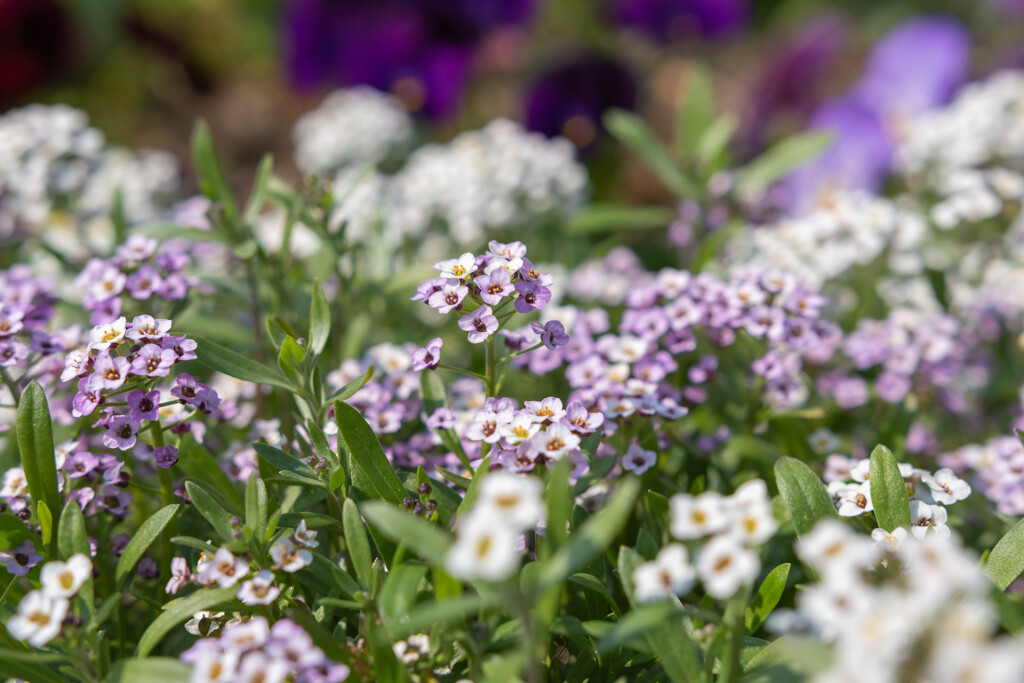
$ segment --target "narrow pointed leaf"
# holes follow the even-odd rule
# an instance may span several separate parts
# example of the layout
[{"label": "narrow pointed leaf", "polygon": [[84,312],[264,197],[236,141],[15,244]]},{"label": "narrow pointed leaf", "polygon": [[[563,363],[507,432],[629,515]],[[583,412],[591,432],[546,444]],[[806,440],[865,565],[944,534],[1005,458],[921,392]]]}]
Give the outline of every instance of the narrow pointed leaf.
[{"label": "narrow pointed leaf", "polygon": [[605,114],[603,119],[606,129],[625,146],[642,158],[666,188],[682,198],[696,195],[696,189],[692,181],[686,177],[672,159],[662,144],[639,116],[621,109],[612,109]]},{"label": "narrow pointed leaf", "polygon": [[337,401],[344,401],[351,397],[370,381],[375,371],[375,366],[371,365],[363,375],[350,381],[325,401],[324,405],[329,405]]},{"label": "narrow pointed leaf", "polygon": [[129,541],[119,559],[115,569],[115,581],[119,583],[128,575],[156,539],[173,518],[179,507],[176,503],[162,508],[155,513],[143,523]]},{"label": "narrow pointed leaf", "polygon": [[171,601],[164,605],[163,610],[150,624],[143,633],[138,642],[135,653],[135,658],[142,658],[149,654],[165,635],[191,618],[194,613],[205,610],[212,611],[218,607],[225,607],[232,603],[237,603],[238,608],[243,610],[247,609],[234,598],[238,587],[226,588],[203,588],[187,596]]},{"label": "narrow pointed leaf", "polygon": [[273,369],[205,338],[193,335],[197,345],[196,353],[199,361],[211,369],[221,372],[235,378],[255,383],[282,388],[293,392],[296,388],[284,377]]},{"label": "narrow pointed leaf", "polygon": [[756,631],[764,622],[774,609],[783,595],[789,575],[790,563],[785,563],[774,568],[765,578],[758,589],[746,611],[744,618],[746,632],[750,634]]},{"label": "narrow pointed leaf", "polygon": [[22,393],[16,415],[16,434],[21,463],[32,500],[46,505],[51,514],[62,509],[58,485],[51,419],[45,392],[37,382],[32,381]]},{"label": "narrow pointed leaf", "polygon": [[335,417],[338,427],[338,437],[339,447],[344,447],[352,463],[351,475],[353,483],[360,490],[376,499],[390,502],[397,505],[408,495],[387,458],[375,434],[360,413],[346,403],[335,402]]},{"label": "narrow pointed leaf", "polygon": [[313,354],[320,355],[326,345],[331,327],[331,319],[330,306],[318,281],[313,284],[310,318],[310,327],[309,348]]},{"label": "narrow pointed leaf", "polygon": [[899,527],[910,528],[911,522],[908,496],[905,483],[896,460],[891,451],[883,445],[877,445],[870,457],[870,487],[875,516],[879,526],[890,532]]},{"label": "narrow pointed leaf", "polygon": [[451,536],[437,526],[418,517],[399,507],[376,501],[366,501],[361,506],[362,515],[386,536],[395,542],[405,545],[435,566],[444,566],[446,553],[452,544]]},{"label": "narrow pointed leaf", "polygon": [[744,188],[753,186],[764,187],[778,179],[791,170],[815,158],[828,148],[835,136],[829,131],[810,131],[792,136],[781,141],[770,148],[763,154],[738,171],[738,186]]},{"label": "narrow pointed leaf", "polygon": [[371,577],[372,557],[365,527],[360,515],[357,505],[352,499],[346,499],[343,506],[343,524],[345,537],[350,557],[358,579],[366,587],[371,587]]}]

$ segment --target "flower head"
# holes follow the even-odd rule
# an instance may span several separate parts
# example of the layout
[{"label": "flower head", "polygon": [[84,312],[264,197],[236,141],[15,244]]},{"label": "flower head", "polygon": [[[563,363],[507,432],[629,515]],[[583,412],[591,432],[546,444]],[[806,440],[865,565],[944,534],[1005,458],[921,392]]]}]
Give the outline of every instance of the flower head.
[{"label": "flower head", "polygon": [[26,540],[14,548],[0,553],[0,564],[6,565],[8,573],[18,576],[24,576],[44,558],[35,551],[35,546],[31,540]]},{"label": "flower head", "polygon": [[493,316],[490,306],[483,305],[470,314],[463,316],[459,321],[459,327],[468,333],[468,340],[473,344],[481,343],[490,337],[498,328],[499,324],[497,318]]},{"label": "flower head", "polygon": [[34,647],[41,647],[58,635],[68,610],[68,602],[65,598],[51,595],[41,590],[34,590],[25,595],[19,604],[18,611],[7,623],[7,631],[16,639],[25,641]]},{"label": "flower head", "polygon": [[416,372],[420,372],[426,369],[433,369],[437,367],[440,362],[440,351],[443,345],[443,340],[439,337],[435,337],[429,341],[425,347],[413,352],[412,359],[411,369]]}]

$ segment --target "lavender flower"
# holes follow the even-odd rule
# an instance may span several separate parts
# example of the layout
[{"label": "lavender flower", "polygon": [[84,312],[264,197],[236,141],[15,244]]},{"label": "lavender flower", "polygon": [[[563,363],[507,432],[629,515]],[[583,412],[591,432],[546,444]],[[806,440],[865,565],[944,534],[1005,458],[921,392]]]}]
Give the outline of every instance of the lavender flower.
[{"label": "lavender flower", "polygon": [[419,349],[413,353],[411,367],[413,371],[420,372],[426,369],[433,369],[437,367],[440,361],[440,350],[444,344],[440,337],[436,337],[428,342],[425,348]]},{"label": "lavender flower", "polygon": [[497,329],[499,325],[497,318],[493,316],[490,306],[484,305],[472,313],[464,316],[459,321],[459,327],[468,333],[468,340],[473,344],[481,343],[491,336]]},{"label": "lavender flower", "polygon": [[542,325],[538,323],[531,323],[531,329],[540,336],[541,343],[548,349],[553,350],[557,347],[566,345],[569,341],[569,337],[566,333],[563,324],[555,319]]},{"label": "lavender flower", "polygon": [[31,540],[26,540],[14,548],[0,553],[0,562],[6,566],[8,573],[17,576],[24,576],[44,558],[35,551],[35,546]]}]

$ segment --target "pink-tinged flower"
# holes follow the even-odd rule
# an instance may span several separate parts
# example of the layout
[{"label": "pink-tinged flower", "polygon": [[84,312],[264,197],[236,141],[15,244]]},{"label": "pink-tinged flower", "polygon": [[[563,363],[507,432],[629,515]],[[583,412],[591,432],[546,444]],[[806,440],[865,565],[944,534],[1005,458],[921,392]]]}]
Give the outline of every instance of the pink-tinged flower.
[{"label": "pink-tinged flower", "polygon": [[627,450],[626,454],[622,458],[622,465],[623,469],[634,473],[638,475],[641,475],[657,463],[657,454],[653,451],[648,450],[641,448],[637,443],[632,443]]},{"label": "pink-tinged flower", "polygon": [[567,407],[564,422],[575,432],[588,436],[604,424],[604,415],[599,412],[589,412],[581,402],[572,402]]},{"label": "pink-tinged flower", "polygon": [[274,623],[270,631],[270,640],[265,649],[266,654],[275,659],[282,659],[290,662],[300,669],[322,666],[328,661],[322,650],[314,644],[310,636],[298,625],[288,619],[281,619]]},{"label": "pink-tinged flower", "polygon": [[180,273],[173,273],[164,279],[157,293],[162,299],[170,301],[176,301],[184,298],[188,291],[189,284],[185,277]]},{"label": "pink-tinged flower", "polygon": [[155,421],[159,420],[159,404],[160,394],[159,390],[154,390],[148,393],[144,393],[140,390],[133,390],[127,395],[126,400],[130,408],[129,414],[131,418],[140,423],[144,420]]},{"label": "pink-tinged flower", "polygon": [[194,406],[201,412],[208,414],[218,407],[220,403],[220,398],[216,392],[187,373],[182,373],[176,377],[176,383],[170,393],[179,399],[182,403]]},{"label": "pink-tinged flower", "polygon": [[149,315],[141,315],[135,317],[132,322],[131,327],[126,333],[126,337],[133,340],[140,341],[144,340],[157,341],[166,337],[172,325],[172,321],[165,319],[155,319]]},{"label": "pink-tinged flower", "polygon": [[165,349],[169,349],[173,351],[179,362],[196,359],[195,349],[197,348],[197,343],[193,340],[182,337],[166,337],[161,340],[161,347]]},{"label": "pink-tinged flower", "polygon": [[262,570],[253,578],[242,583],[237,593],[237,598],[246,605],[268,605],[275,601],[280,595],[280,589],[273,585],[274,577],[273,573],[267,570]]},{"label": "pink-tinged flower", "polygon": [[7,308],[2,304],[0,304],[0,337],[4,337],[9,336],[21,331],[24,326],[23,322],[24,315],[24,311],[17,309],[11,309]]},{"label": "pink-tinged flower", "polygon": [[419,349],[412,354],[412,358],[411,369],[416,372],[420,372],[426,369],[433,369],[437,367],[440,361],[440,351],[443,345],[442,338],[436,337],[428,342],[424,348]]},{"label": "pink-tinged flower", "polygon": [[168,469],[174,466],[178,460],[178,449],[172,445],[165,445],[154,450],[154,459],[158,467],[164,469]]},{"label": "pink-tinged flower", "polygon": [[451,259],[436,263],[433,267],[440,272],[442,278],[459,279],[466,279],[475,269],[476,258],[471,252],[466,252],[456,259]]},{"label": "pink-tinged flower", "polygon": [[17,576],[24,576],[43,559],[43,556],[35,552],[35,546],[31,540],[26,540],[14,548],[0,553],[0,564],[6,565],[8,573]]},{"label": "pink-tinged flower", "polygon": [[522,266],[519,271],[519,275],[520,279],[530,283],[541,285],[548,287],[553,283],[553,276],[549,273],[542,273],[536,270],[529,259],[522,257]]},{"label": "pink-tinged flower", "polygon": [[431,295],[442,290],[442,289],[448,282],[448,278],[435,278],[427,281],[418,286],[415,294],[411,297],[410,301],[422,301],[426,303]]},{"label": "pink-tinged flower", "polygon": [[27,346],[19,341],[4,339],[0,341],[0,367],[14,367],[28,356],[29,350]]},{"label": "pink-tinged flower", "polygon": [[473,312],[460,318],[459,323],[459,327],[465,331],[469,332],[468,337],[469,342],[474,344],[481,343],[487,339],[498,329],[499,325],[497,318],[492,315],[492,309],[487,305],[483,305]]},{"label": "pink-tinged flower", "polygon": [[472,440],[495,444],[500,440],[503,427],[513,420],[512,409],[498,411],[486,408],[477,412],[472,423],[467,427],[466,437]]},{"label": "pink-tinged flower", "polygon": [[286,537],[281,539],[269,550],[276,567],[288,573],[293,573],[312,563],[312,553],[306,549],[298,547],[291,539]]},{"label": "pink-tinged flower", "polygon": [[139,422],[127,415],[116,415],[107,424],[107,430],[102,437],[104,446],[108,448],[115,448],[125,451],[135,446],[137,433],[140,426]]},{"label": "pink-tinged flower", "polygon": [[425,418],[425,424],[431,429],[437,430],[450,429],[454,427],[457,423],[457,417],[454,411],[449,408],[441,407],[433,413]]},{"label": "pink-tinged flower", "polygon": [[115,345],[121,342],[124,338],[126,331],[126,318],[122,316],[112,322],[95,326],[90,332],[90,340],[89,349],[94,350],[104,350],[109,349],[111,345]]},{"label": "pink-tinged flower", "polygon": [[122,245],[117,248],[116,254],[119,259],[125,262],[132,262],[139,263],[146,260],[151,257],[159,245],[159,241],[155,238],[150,238],[143,235],[135,234],[129,236]]},{"label": "pink-tinged flower", "polygon": [[143,265],[137,271],[127,278],[126,287],[130,295],[137,300],[143,300],[147,299],[160,289],[162,284],[162,279],[158,271],[150,265]]},{"label": "pink-tinged flower", "polygon": [[109,485],[104,487],[102,495],[96,499],[96,504],[109,513],[117,517],[122,517],[127,513],[128,507],[133,501],[132,495],[123,489],[116,486]]},{"label": "pink-tinged flower", "polygon": [[99,465],[99,459],[94,455],[86,451],[80,451],[67,457],[65,460],[62,468],[68,478],[79,478],[88,474],[94,470]]},{"label": "pink-tinged flower", "polygon": [[440,290],[431,294],[427,300],[428,305],[436,309],[443,314],[459,309],[463,300],[468,293],[468,287],[457,283],[457,281],[449,280]]},{"label": "pink-tinged flower", "polygon": [[139,351],[131,363],[131,373],[145,377],[166,377],[177,359],[173,350],[162,348],[155,344],[146,344]]},{"label": "pink-tinged flower", "polygon": [[111,356],[108,350],[102,350],[96,358],[94,365],[94,375],[100,377],[100,386],[107,390],[116,390],[124,384],[130,371],[130,365],[127,359],[119,356]]},{"label": "pink-tinged flower", "polygon": [[476,278],[474,282],[480,290],[481,299],[486,303],[492,305],[497,305],[508,295],[515,290],[515,286],[511,282],[511,277],[508,271],[502,268],[498,268],[490,273]]},{"label": "pink-tinged flower", "polygon": [[540,336],[541,343],[547,348],[552,350],[559,346],[563,346],[569,343],[569,336],[565,332],[563,324],[556,320],[552,320],[542,325],[539,323],[531,323],[531,329]]},{"label": "pink-tinged flower", "polygon": [[566,414],[561,399],[554,397],[549,397],[539,401],[525,401],[524,406],[530,413],[535,421],[542,422],[559,422]]},{"label": "pink-tinged flower", "polygon": [[202,580],[206,586],[215,581],[223,588],[232,586],[243,578],[249,571],[249,563],[241,558],[237,558],[226,548],[222,546],[216,553],[212,561],[204,565],[200,573]]},{"label": "pink-tinged flower", "polygon": [[527,281],[520,281],[515,284],[515,289],[519,295],[515,300],[514,304],[516,309],[519,313],[527,314],[535,310],[543,309],[551,300],[551,291],[546,287],[538,283]]},{"label": "pink-tinged flower", "polygon": [[76,349],[67,354],[65,361],[65,366],[60,378],[63,383],[75,377],[81,376],[90,371],[89,370],[90,357],[86,352],[80,349]]},{"label": "pink-tinged flower", "polygon": [[99,404],[102,399],[103,378],[99,375],[94,373],[80,380],[78,386],[78,392],[74,398],[72,404],[72,417],[80,417],[91,414]]},{"label": "pink-tinged flower", "polygon": [[183,557],[173,557],[171,564],[171,571],[172,575],[165,588],[166,594],[175,594],[182,587],[188,584],[192,578],[188,566],[187,560]]},{"label": "pink-tinged flower", "polygon": [[494,256],[504,258],[510,260],[514,258],[524,258],[527,252],[527,249],[524,243],[520,241],[516,241],[509,243],[500,243],[495,240],[491,240],[488,244],[489,253]]}]

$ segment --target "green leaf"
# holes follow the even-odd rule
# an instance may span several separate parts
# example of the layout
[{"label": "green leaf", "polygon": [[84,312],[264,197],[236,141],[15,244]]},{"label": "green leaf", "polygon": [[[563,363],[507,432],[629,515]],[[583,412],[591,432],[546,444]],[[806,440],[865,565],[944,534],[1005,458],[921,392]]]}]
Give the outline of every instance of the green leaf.
[{"label": "green leaf", "polygon": [[789,137],[774,145],[760,156],[746,165],[737,172],[737,188],[742,189],[752,187],[765,187],[795,168],[809,161],[823,152],[832,142],[834,135],[827,131],[809,131]]},{"label": "green leaf", "polygon": [[43,661],[63,662],[68,660],[62,655],[59,659],[49,660],[52,655],[44,655],[37,651],[25,652],[14,650],[5,646],[0,646],[0,674],[9,679],[16,679],[30,681],[34,683],[66,683],[67,678],[48,666],[44,666]]},{"label": "green leaf", "polygon": [[[420,372],[420,393],[423,406],[423,412],[429,416],[439,409],[450,407],[448,402],[444,384],[436,372]],[[433,430],[439,436],[444,446],[457,455],[462,463],[468,465],[469,461],[462,444],[453,428]]]},{"label": "green leaf", "polygon": [[483,609],[500,604],[498,596],[483,597],[471,594],[462,594],[443,600],[421,604],[410,611],[407,617],[389,627],[393,638],[404,638],[411,634],[428,630],[435,625],[443,626],[450,622],[478,613]]},{"label": "green leaf", "polygon": [[58,526],[58,548],[60,556],[65,561],[75,554],[80,553],[89,556],[90,550],[84,516],[77,502],[73,500],[69,500],[61,514]]},{"label": "green leaf", "polygon": [[578,212],[569,220],[568,227],[569,234],[580,235],[640,229],[664,229],[677,218],[677,213],[667,207],[653,206],[638,206],[625,204],[595,203],[584,208]]},{"label": "green leaf", "polygon": [[222,203],[226,210],[235,216],[238,214],[234,196],[231,191],[218,159],[208,125],[201,120],[196,123],[193,131],[191,144],[193,159],[199,177],[200,187],[204,194],[213,201]]},{"label": "green leaf", "polygon": [[267,194],[267,184],[272,172],[273,164],[273,155],[268,153],[263,156],[257,169],[252,192],[244,210],[243,219],[246,224],[251,224],[259,214],[265,202]]},{"label": "green leaf", "polygon": [[446,554],[452,543],[452,537],[437,526],[418,517],[399,507],[376,501],[365,501],[361,507],[362,515],[386,536],[394,541],[405,545],[436,566],[444,566]]},{"label": "green leaf", "polygon": [[21,463],[32,500],[37,503],[44,503],[51,513],[62,509],[58,486],[54,445],[51,420],[45,393],[41,386],[34,380],[23,390],[16,414],[16,434]]},{"label": "green leaf", "polygon": [[685,176],[669,155],[662,144],[639,116],[620,109],[611,109],[604,114],[603,121],[606,129],[624,145],[642,158],[666,188],[681,197],[694,197],[697,193],[692,181]]},{"label": "green leaf", "polygon": [[218,607],[226,607],[228,603],[234,603],[246,610],[235,598],[237,587],[226,588],[202,588],[187,596],[170,601],[163,606],[163,610],[149,625],[140,638],[135,651],[135,658],[145,658],[168,632],[187,621],[198,611],[212,611]]},{"label": "green leaf", "polygon": [[140,681],[147,681],[155,683],[189,683],[192,667],[175,658],[167,657],[150,657],[143,659],[123,659],[114,663],[103,683],[136,683]]},{"label": "green leaf", "polygon": [[761,626],[777,605],[785,589],[791,565],[788,562],[775,567],[764,579],[746,610],[744,618],[745,627],[748,634],[752,634]]},{"label": "green leaf", "polygon": [[700,65],[694,65],[688,71],[685,97],[679,109],[677,119],[676,148],[683,157],[691,156],[696,152],[697,146],[705,131],[714,119],[714,106],[713,91],[710,72],[707,68]]},{"label": "green leaf", "polygon": [[345,499],[342,512],[344,533],[350,557],[358,579],[368,589],[372,584],[371,570],[372,564],[372,557],[365,527],[362,520],[356,503],[351,499]]},{"label": "green leaf", "polygon": [[303,367],[305,362],[306,352],[293,337],[289,336],[283,340],[280,348],[278,358],[278,364],[282,372],[294,382],[296,386],[302,386],[304,375]]},{"label": "green leaf", "polygon": [[909,501],[905,483],[896,460],[891,451],[883,445],[878,445],[871,453],[869,474],[872,502],[877,523],[882,528],[891,532],[898,527],[911,528]]},{"label": "green leaf", "polygon": [[418,588],[429,568],[423,565],[405,563],[394,567],[388,574],[380,591],[378,601],[383,619],[390,629],[399,625],[415,606]]},{"label": "green leaf", "polygon": [[280,516],[279,523],[281,526],[294,528],[301,521],[305,520],[308,529],[318,529],[332,527],[342,531],[342,525],[340,521],[332,517],[327,515],[309,512],[289,512]]},{"label": "green leaf", "polygon": [[736,118],[728,114],[724,114],[712,122],[705,130],[697,144],[696,153],[700,165],[707,169],[715,169],[723,165],[724,153],[735,132],[738,125]]},{"label": "green leaf", "polygon": [[541,589],[561,584],[573,573],[587,564],[606,549],[630,519],[640,488],[640,479],[631,476],[621,480],[602,508],[579,527],[566,545],[562,546],[542,569]]},{"label": "green leaf", "polygon": [[254,470],[250,475],[246,488],[245,507],[245,525],[251,530],[255,548],[261,552],[267,536],[267,528],[269,515],[266,484],[258,477],[258,472]]},{"label": "green leaf", "polygon": [[115,581],[119,583],[123,581],[136,565],[143,555],[173,518],[179,507],[176,503],[162,508],[147,519],[129,541],[118,561],[115,570]]},{"label": "green leaf", "polygon": [[231,519],[233,515],[229,512],[200,484],[194,481],[185,481],[185,487],[186,493],[192,501],[194,507],[213,527],[223,540],[232,541],[232,533]]},{"label": "green leaf", "polygon": [[224,236],[213,231],[178,225],[162,223],[133,227],[132,232],[163,240],[174,239],[185,239],[190,241],[228,243]]},{"label": "green leaf", "polygon": [[331,316],[329,304],[318,281],[313,284],[310,318],[310,335],[309,347],[313,354],[319,356],[325,347],[331,328]]},{"label": "green leaf", "polygon": [[1024,571],[1024,520],[1020,520],[1000,539],[989,554],[985,567],[985,572],[996,586],[1001,590],[1006,590]]},{"label": "green leaf", "polygon": [[290,472],[299,476],[315,480],[319,479],[315,471],[308,464],[298,457],[268,444],[258,442],[252,444],[259,457],[281,472]]},{"label": "green leaf", "polygon": [[235,378],[255,383],[282,388],[293,392],[297,389],[276,371],[249,358],[200,336],[192,335],[197,344],[196,353],[199,361],[211,369],[221,372]]},{"label": "green leaf", "polygon": [[40,526],[41,538],[43,544],[49,548],[53,547],[52,541],[54,540],[54,526],[53,515],[47,505],[44,501],[38,501],[36,508],[37,518]]},{"label": "green leaf", "polygon": [[792,457],[784,456],[777,461],[774,468],[778,489],[791,517],[798,536],[809,532],[820,519],[837,517],[836,512],[830,496],[823,482],[806,464]]},{"label": "green leaf", "polygon": [[[635,639],[645,636],[655,630],[666,628],[670,619],[677,611],[677,607],[673,602],[667,601],[639,605],[628,612],[619,620],[615,622],[598,640],[596,647],[599,653],[607,654]],[[672,628],[682,628],[682,626],[672,624]]]},{"label": "green leaf", "polygon": [[334,394],[325,401],[324,406],[329,405],[337,401],[344,401],[351,397],[370,381],[375,371],[375,366],[371,365],[363,376],[355,378],[347,383]]},{"label": "green leaf", "polygon": [[224,498],[234,510],[241,511],[244,506],[244,501],[233,483],[227,475],[219,466],[215,459],[204,446],[198,443],[190,436],[186,435],[180,439],[178,448],[179,452],[179,459],[176,467],[180,468],[188,478],[202,482],[212,488]]},{"label": "green leaf", "polygon": [[621,612],[617,603],[604,583],[591,574],[579,574],[574,574],[569,577],[569,582],[574,583],[595,593],[602,597],[608,605],[613,615],[617,618],[621,617]]},{"label": "green leaf", "polygon": [[336,453],[331,449],[322,428],[312,419],[308,419],[306,425],[314,450],[315,454],[319,457],[324,459],[334,467],[344,467],[343,463]]},{"label": "green leaf", "polygon": [[338,446],[344,448],[352,462],[351,475],[353,483],[359,490],[376,499],[383,500],[399,505],[407,494],[384,452],[375,434],[360,413],[346,403],[335,402],[335,417],[338,427]]}]

